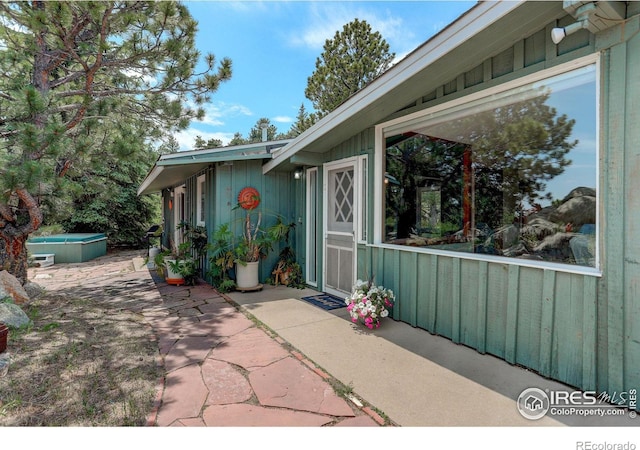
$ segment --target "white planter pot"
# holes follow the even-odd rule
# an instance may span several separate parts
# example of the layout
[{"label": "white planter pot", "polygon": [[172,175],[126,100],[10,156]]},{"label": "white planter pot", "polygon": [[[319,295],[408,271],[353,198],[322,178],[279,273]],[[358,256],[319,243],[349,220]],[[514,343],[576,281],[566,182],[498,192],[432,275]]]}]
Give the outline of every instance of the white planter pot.
[{"label": "white planter pot", "polygon": [[182,285],[186,283],[182,275],[178,273],[173,271],[171,265],[177,261],[174,259],[165,259],[165,263],[166,273],[165,281],[169,284],[178,285]]},{"label": "white planter pot", "polygon": [[160,249],[156,247],[151,247],[149,250],[148,262],[147,267],[152,270],[156,269],[156,265],[154,259],[160,252]]},{"label": "white planter pot", "polygon": [[236,266],[236,284],[238,289],[247,288],[253,288],[259,286],[259,262],[249,262],[244,265],[237,263]]}]

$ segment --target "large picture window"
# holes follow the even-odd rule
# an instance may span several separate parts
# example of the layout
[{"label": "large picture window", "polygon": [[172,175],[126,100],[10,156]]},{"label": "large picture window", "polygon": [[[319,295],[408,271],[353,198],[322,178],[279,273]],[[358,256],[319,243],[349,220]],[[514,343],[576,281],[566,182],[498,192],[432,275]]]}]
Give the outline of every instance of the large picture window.
[{"label": "large picture window", "polygon": [[384,176],[384,219],[382,239],[386,243],[595,267],[597,175],[597,94],[595,64],[533,83],[402,122],[384,130],[385,165]]}]

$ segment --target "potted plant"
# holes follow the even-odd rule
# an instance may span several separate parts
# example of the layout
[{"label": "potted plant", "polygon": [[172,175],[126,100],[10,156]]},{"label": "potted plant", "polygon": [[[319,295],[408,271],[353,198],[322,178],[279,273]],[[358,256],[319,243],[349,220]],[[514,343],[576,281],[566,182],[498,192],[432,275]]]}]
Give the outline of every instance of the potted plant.
[{"label": "potted plant", "polygon": [[238,240],[234,250],[236,269],[236,287],[240,289],[249,289],[259,287],[259,260],[264,259],[272,247],[272,241],[268,233],[261,229],[262,213],[257,211],[254,223],[252,211],[248,210],[242,228],[242,233]]},{"label": "potted plant", "polygon": [[380,319],[388,316],[391,308],[393,307],[395,300],[395,296],[392,290],[386,289],[382,286],[375,286],[372,278],[368,281],[357,280],[353,288],[351,295],[344,300],[347,305],[347,309],[354,323],[360,322],[368,328],[372,329],[380,327]]},{"label": "potted plant", "polygon": [[294,222],[288,223],[283,222],[282,218],[278,218],[278,222],[269,229],[269,234],[274,241],[284,241],[286,246],[281,250],[277,261],[272,272],[273,277],[271,281],[276,286],[280,284],[301,289],[305,287],[301,266],[297,262],[295,253],[290,241],[290,236],[296,225]]},{"label": "potted plant", "polygon": [[166,280],[167,284],[184,285],[194,286],[198,277],[199,265],[200,259],[206,250],[207,240],[206,228],[200,226],[194,227],[185,222],[182,222],[176,227],[184,231],[185,241],[178,245],[177,249],[171,257],[165,258]]},{"label": "potted plant", "polygon": [[166,276],[166,260],[171,257],[171,252],[167,250],[162,250],[154,255],[153,260],[155,268],[157,274],[163,278],[167,277]]},{"label": "potted plant", "polygon": [[259,260],[264,259],[272,247],[272,240],[267,232],[261,229],[262,219],[262,212],[256,210],[261,201],[257,189],[250,187],[246,187],[239,192],[237,208],[245,209],[246,213],[241,227],[242,231],[236,242],[234,249],[236,276],[236,287],[240,290],[249,290],[261,287],[259,283]]},{"label": "potted plant", "polygon": [[7,325],[2,322],[0,322],[0,353],[3,353],[7,348],[9,329]]}]

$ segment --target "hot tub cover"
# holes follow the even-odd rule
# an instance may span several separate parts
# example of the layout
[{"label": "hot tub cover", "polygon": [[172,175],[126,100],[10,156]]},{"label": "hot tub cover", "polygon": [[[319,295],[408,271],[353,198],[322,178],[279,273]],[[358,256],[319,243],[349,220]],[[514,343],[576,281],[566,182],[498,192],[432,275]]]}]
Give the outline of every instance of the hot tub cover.
[{"label": "hot tub cover", "polygon": [[103,233],[66,233],[64,234],[59,234],[44,236],[33,237],[28,240],[29,243],[88,243],[101,240],[106,239],[106,235]]}]

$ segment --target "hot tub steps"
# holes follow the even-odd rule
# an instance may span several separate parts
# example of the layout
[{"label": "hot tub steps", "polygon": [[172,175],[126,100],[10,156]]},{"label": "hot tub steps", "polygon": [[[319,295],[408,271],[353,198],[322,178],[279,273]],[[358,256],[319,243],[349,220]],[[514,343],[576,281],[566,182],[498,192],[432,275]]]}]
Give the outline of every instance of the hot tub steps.
[{"label": "hot tub steps", "polygon": [[34,262],[39,264],[41,268],[42,267],[47,267],[53,265],[55,261],[55,254],[51,253],[48,253],[44,254],[32,254]]}]

